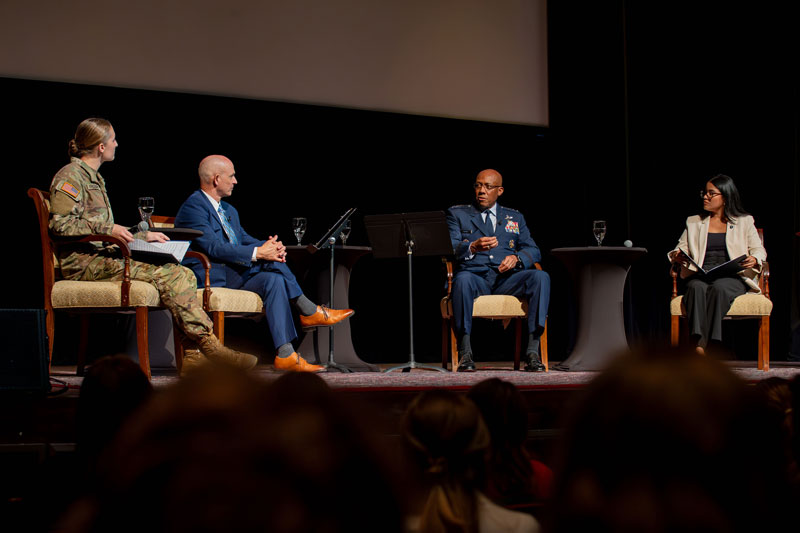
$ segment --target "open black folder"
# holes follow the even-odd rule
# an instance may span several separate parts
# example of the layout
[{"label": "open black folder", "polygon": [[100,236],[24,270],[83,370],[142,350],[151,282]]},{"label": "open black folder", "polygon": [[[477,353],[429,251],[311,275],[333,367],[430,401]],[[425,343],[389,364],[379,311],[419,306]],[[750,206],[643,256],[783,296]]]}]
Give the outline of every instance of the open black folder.
[{"label": "open black folder", "polygon": [[697,269],[697,275],[706,280],[712,280],[724,277],[735,277],[737,273],[745,269],[739,264],[748,256],[742,255],[728,261],[708,270],[704,269],[693,260],[689,254],[682,249],[679,249],[689,262],[693,264]]}]

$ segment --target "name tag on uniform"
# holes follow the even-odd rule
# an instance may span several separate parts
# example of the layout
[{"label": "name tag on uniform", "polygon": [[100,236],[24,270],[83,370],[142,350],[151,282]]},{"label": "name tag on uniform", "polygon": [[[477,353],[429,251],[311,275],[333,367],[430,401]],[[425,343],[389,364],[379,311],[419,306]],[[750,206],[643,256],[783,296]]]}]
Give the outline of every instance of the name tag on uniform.
[{"label": "name tag on uniform", "polygon": [[509,220],[506,221],[505,231],[511,233],[519,234],[519,223],[515,221]]}]

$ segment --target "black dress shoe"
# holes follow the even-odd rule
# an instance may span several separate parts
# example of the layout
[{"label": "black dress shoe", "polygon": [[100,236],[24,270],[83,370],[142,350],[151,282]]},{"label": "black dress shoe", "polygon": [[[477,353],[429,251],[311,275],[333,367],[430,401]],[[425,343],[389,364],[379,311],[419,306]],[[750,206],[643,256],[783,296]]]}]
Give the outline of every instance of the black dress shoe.
[{"label": "black dress shoe", "polygon": [[471,354],[465,354],[460,357],[457,372],[473,372],[477,369],[472,359]]},{"label": "black dress shoe", "polygon": [[544,372],[546,369],[544,365],[541,362],[538,354],[532,353],[527,355],[526,363],[524,369],[527,372]]}]

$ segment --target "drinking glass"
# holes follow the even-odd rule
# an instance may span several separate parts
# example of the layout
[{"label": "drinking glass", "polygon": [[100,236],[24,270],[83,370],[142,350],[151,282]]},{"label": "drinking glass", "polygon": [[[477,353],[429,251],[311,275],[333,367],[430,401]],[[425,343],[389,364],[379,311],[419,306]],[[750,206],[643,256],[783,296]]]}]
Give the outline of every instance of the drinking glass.
[{"label": "drinking glass", "polygon": [[143,222],[145,222],[150,228],[150,218],[154,210],[154,197],[139,197],[138,200],[138,210],[141,218]]},{"label": "drinking glass", "polygon": [[601,246],[606,233],[606,222],[603,220],[594,220],[593,223],[593,232],[595,237],[597,241],[597,245]]},{"label": "drinking glass", "polygon": [[343,225],[340,234],[341,241],[343,246],[345,246],[351,230],[351,220],[346,220]]},{"label": "drinking glass", "polygon": [[301,245],[301,240],[306,231],[307,223],[307,219],[304,217],[293,217],[292,220],[292,228],[295,236],[297,240],[297,245]]}]

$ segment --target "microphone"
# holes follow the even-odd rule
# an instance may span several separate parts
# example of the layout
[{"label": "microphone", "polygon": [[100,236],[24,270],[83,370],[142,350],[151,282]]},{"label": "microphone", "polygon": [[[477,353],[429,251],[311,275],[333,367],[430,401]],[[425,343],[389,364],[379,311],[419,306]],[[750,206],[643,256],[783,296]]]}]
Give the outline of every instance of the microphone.
[{"label": "microphone", "polygon": [[150,230],[148,223],[145,221],[141,221],[135,226],[128,228],[128,230],[132,233],[142,232],[146,232]]},{"label": "microphone", "polygon": [[633,245],[632,241],[630,240],[625,240],[623,244],[626,247],[632,247]]}]

